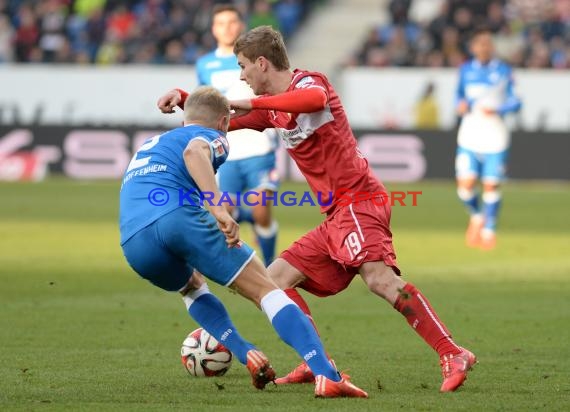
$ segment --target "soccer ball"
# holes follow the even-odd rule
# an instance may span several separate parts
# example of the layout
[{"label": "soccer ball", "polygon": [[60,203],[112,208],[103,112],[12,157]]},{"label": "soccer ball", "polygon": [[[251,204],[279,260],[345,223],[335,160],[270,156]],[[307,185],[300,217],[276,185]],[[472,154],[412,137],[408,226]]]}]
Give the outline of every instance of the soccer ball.
[{"label": "soccer ball", "polygon": [[198,328],[189,334],[184,341],[181,348],[181,359],[184,366],[190,375],[198,377],[205,377],[222,376],[230,369],[232,362],[233,355],[226,347],[221,344],[203,328]]}]

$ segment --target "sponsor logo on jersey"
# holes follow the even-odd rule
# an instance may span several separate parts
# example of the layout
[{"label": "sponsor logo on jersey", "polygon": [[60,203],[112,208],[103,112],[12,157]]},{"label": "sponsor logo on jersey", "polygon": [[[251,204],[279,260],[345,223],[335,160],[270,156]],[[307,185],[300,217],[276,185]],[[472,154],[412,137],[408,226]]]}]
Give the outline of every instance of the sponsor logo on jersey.
[{"label": "sponsor logo on jersey", "polygon": [[302,78],[295,86],[295,88],[306,88],[310,86],[315,84],[315,79],[310,76],[309,76]]},{"label": "sponsor logo on jersey", "polygon": [[300,126],[290,130],[282,128],[276,128],[276,130],[279,135],[284,142],[286,148],[292,148],[296,146],[303,141],[309,137],[306,133],[304,133]]},{"label": "sponsor logo on jersey", "polygon": [[214,156],[217,158],[225,155],[229,150],[229,145],[226,138],[224,136],[220,136],[220,137],[212,141],[212,145],[214,153]]}]

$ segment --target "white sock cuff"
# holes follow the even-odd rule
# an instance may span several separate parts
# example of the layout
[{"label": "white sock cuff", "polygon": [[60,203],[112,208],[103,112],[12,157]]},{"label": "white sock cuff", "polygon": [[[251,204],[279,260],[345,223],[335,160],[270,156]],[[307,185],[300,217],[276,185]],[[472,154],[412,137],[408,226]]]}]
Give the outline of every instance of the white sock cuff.
[{"label": "white sock cuff", "polygon": [[281,310],[286,306],[291,304],[295,305],[294,301],[289,298],[283,290],[279,289],[275,289],[270,292],[264,296],[261,300],[260,304],[263,311],[267,316],[271,322],[277,313]]},{"label": "white sock cuff", "polygon": [[278,224],[276,220],[272,220],[272,221],[269,227],[267,228],[262,227],[258,224],[254,224],[254,229],[256,234],[261,237],[264,238],[269,238],[275,236],[278,230]]},{"label": "white sock cuff", "polygon": [[496,190],[492,190],[494,191],[488,191],[483,193],[482,198],[483,202],[488,203],[493,203],[498,202],[501,198],[501,192]]},{"label": "white sock cuff", "polygon": [[475,191],[471,189],[467,189],[461,187],[457,189],[457,194],[459,198],[463,201],[466,201],[471,199],[475,195]]},{"label": "white sock cuff", "polygon": [[182,297],[187,309],[188,310],[195,300],[199,298],[201,296],[205,294],[210,293],[207,283],[204,283],[197,289],[192,290]]}]

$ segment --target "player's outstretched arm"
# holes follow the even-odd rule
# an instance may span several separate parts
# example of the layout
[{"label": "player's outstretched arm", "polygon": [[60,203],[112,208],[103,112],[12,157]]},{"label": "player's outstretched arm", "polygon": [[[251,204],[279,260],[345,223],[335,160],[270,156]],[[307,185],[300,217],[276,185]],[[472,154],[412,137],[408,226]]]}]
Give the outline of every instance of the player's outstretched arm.
[{"label": "player's outstretched arm", "polygon": [[251,99],[246,99],[244,100],[231,100],[229,101],[232,112],[231,118],[229,126],[229,131],[243,129],[250,129],[260,131],[274,127],[269,120],[267,111],[263,110],[251,110]]},{"label": "player's outstretched arm", "polygon": [[309,87],[311,88],[297,89],[270,96],[262,96],[257,98],[251,99],[251,105],[253,109],[259,109],[274,110],[289,113],[311,113],[321,111],[326,107],[328,100],[328,96],[324,89],[320,87]]},{"label": "player's outstretched arm", "polygon": [[229,246],[235,246],[239,241],[239,226],[227,211],[221,201],[221,196],[215,180],[215,176],[211,161],[212,152],[210,147],[204,140],[192,140],[185,149],[184,154],[184,161],[189,173],[196,183],[201,191],[214,194],[213,198],[209,206],[209,210],[218,222],[219,227],[226,237],[226,241]]},{"label": "player's outstretched arm", "polygon": [[251,99],[234,100],[230,101],[230,106],[239,113],[246,113],[252,109],[259,110],[273,110],[290,113],[310,113],[322,110],[326,107],[328,97],[325,91],[319,87],[313,87],[311,88],[294,90],[270,96],[263,96]]}]

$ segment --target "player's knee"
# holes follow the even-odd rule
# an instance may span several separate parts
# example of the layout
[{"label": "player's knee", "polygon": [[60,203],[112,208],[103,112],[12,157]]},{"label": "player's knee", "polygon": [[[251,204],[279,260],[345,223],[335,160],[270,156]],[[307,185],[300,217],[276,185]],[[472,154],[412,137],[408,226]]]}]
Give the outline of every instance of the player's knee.
[{"label": "player's knee", "polygon": [[495,203],[501,200],[501,192],[498,190],[488,190],[483,193],[482,198],[483,202],[488,203]]},{"label": "player's knee", "polygon": [[369,290],[375,294],[385,299],[388,299],[393,296],[396,291],[403,286],[403,282],[401,278],[394,273],[393,269],[388,266],[383,264],[374,266],[373,270],[368,272],[363,278]]},{"label": "player's knee", "polygon": [[457,194],[460,200],[465,201],[472,199],[475,194],[473,188],[462,187],[458,187],[457,190]]},{"label": "player's knee", "polygon": [[379,277],[374,277],[371,279],[369,278],[366,282],[368,289],[375,294],[380,296],[386,298],[390,289],[391,283],[388,279],[382,279]]},{"label": "player's knee", "polygon": [[253,219],[255,224],[261,227],[265,228],[269,228],[272,224],[272,220],[271,209],[266,206],[261,206],[253,208],[252,213]]},{"label": "player's knee", "polygon": [[290,265],[283,259],[277,258],[274,262],[270,264],[267,270],[268,275],[277,286],[282,289],[292,288],[298,284],[302,281],[304,277],[298,270],[294,268]]}]

